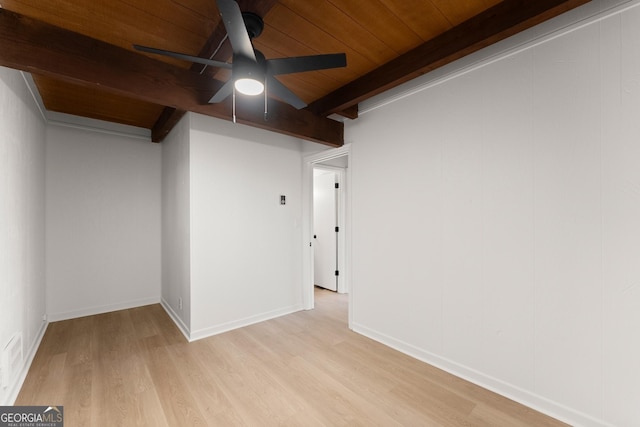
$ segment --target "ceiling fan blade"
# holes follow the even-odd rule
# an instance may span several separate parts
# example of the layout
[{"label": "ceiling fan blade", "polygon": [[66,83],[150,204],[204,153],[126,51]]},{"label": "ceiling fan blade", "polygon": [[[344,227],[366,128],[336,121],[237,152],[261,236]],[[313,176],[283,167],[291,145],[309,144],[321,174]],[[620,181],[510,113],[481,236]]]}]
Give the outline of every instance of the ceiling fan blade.
[{"label": "ceiling fan blade", "polygon": [[135,44],[132,46],[137,50],[145,52],[150,53],[166,56],[211,66],[221,68],[232,69],[232,64],[220,61],[212,60],[190,55],[159,49],[137,45]]},{"label": "ceiling fan blade", "polygon": [[274,77],[271,74],[266,77],[267,81],[267,91],[271,94],[276,96],[285,102],[291,105],[297,109],[305,108],[307,104]]},{"label": "ceiling fan blade", "polygon": [[232,0],[217,0],[217,3],[223,23],[227,31],[234,54],[241,55],[256,62],[256,59],[252,43],[248,33],[239,7],[236,1]]},{"label": "ceiling fan blade", "polygon": [[232,79],[230,79],[215,93],[209,101],[209,103],[218,103],[223,101],[232,94],[234,84]]},{"label": "ceiling fan blade", "polygon": [[335,68],[346,67],[346,54],[342,53],[336,54],[328,54],[308,56],[295,57],[271,59],[267,60],[267,69],[269,74],[273,75],[277,75],[295,73]]}]

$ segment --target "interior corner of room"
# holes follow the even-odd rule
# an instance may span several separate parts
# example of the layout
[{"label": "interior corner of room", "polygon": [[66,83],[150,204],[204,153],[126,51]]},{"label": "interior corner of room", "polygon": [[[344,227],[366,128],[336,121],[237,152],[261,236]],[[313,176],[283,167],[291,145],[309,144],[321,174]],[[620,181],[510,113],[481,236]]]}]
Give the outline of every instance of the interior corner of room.
[{"label": "interior corner of room", "polygon": [[569,424],[589,426],[640,425],[640,261],[640,0],[595,1],[361,103],[358,120],[344,121],[345,147],[336,148],[188,112],[160,145],[122,128],[97,128],[98,123],[64,123],[45,112],[20,71],[0,67],[0,405],[13,405],[49,323],[159,303],[189,342],[314,307],[314,284],[348,296],[349,327],[355,332]]}]

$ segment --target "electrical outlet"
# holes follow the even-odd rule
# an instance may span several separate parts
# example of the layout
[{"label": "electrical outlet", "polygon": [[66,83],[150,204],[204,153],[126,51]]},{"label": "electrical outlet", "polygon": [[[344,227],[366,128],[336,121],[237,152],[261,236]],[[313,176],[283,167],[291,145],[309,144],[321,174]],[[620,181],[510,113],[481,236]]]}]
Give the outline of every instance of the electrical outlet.
[{"label": "electrical outlet", "polygon": [[179,299],[178,297],[178,309],[181,310],[183,309],[183,304],[181,296]]}]

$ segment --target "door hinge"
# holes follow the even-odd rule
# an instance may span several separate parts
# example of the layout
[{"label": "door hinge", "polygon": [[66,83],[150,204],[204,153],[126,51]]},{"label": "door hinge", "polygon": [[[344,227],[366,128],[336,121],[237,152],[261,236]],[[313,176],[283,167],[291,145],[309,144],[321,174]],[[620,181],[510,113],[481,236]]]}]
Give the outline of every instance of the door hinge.
[{"label": "door hinge", "polygon": [[339,184],[340,185],[339,183],[335,183],[335,189],[339,189],[340,188]]},{"label": "door hinge", "polygon": [[339,276],[339,270],[335,270],[335,276]]},{"label": "door hinge", "polygon": [[337,226],[336,225],[335,230],[336,233],[339,232],[339,227]]}]

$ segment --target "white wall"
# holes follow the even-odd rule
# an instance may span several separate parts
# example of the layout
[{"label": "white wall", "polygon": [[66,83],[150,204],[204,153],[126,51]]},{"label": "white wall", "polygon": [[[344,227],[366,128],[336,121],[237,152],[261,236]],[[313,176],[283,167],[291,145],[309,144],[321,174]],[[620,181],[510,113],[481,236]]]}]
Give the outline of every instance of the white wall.
[{"label": "white wall", "polygon": [[[302,245],[301,228],[301,198],[302,162],[300,142],[292,138],[194,114],[191,118],[190,148],[191,200],[191,332],[194,339],[301,309],[302,305],[301,284]],[[288,203],[284,206],[279,205],[280,195],[286,195]]]},{"label": "white wall", "polygon": [[161,144],[162,148],[162,301],[165,308],[171,315],[182,330],[185,335],[189,335],[191,322],[190,259],[190,177],[189,150],[190,115],[185,116]]},{"label": "white wall", "polygon": [[161,209],[160,198],[161,176],[161,146],[147,141],[66,127],[48,126],[46,138],[46,174],[47,212],[46,219],[47,311],[51,321],[142,305],[160,301],[161,272],[160,259]]},{"label": "white wall", "polygon": [[44,332],[45,296],[45,254],[44,250],[45,228],[45,203],[44,164],[45,158],[44,135],[44,122],[20,73],[0,66],[0,305],[0,355],[14,335],[22,337],[22,357],[15,368],[1,372],[7,387],[0,386],[0,405],[12,404],[17,394],[23,372]]},{"label": "white wall", "polygon": [[420,92],[374,109],[347,125],[347,141],[352,142],[353,228],[353,329],[577,425],[640,425],[640,261],[640,7],[635,7],[500,59],[478,66],[430,85]]}]

